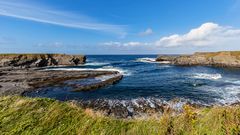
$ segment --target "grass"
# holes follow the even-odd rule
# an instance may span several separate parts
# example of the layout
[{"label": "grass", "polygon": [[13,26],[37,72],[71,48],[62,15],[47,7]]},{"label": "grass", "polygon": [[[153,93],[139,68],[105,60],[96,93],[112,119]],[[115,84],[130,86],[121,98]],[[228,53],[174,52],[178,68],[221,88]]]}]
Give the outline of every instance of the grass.
[{"label": "grass", "polygon": [[194,54],[199,54],[203,55],[208,58],[211,58],[218,55],[222,54],[229,55],[237,57],[240,57],[240,51],[222,51],[218,52],[198,52]]},{"label": "grass", "polygon": [[130,120],[117,119],[105,117],[100,114],[95,113],[88,109],[84,110],[72,103],[68,102],[61,102],[50,99],[42,98],[31,98],[15,96],[9,96],[5,97],[0,97],[0,135],[17,134],[47,134],[52,135],[56,134],[58,135],[65,134],[69,135],[73,134],[86,135],[123,135],[127,134],[132,135],[148,135],[180,134],[184,135],[201,134],[216,135],[229,134],[240,134],[240,106],[219,107],[196,109],[189,106],[184,106],[184,112],[180,115],[174,116],[169,112],[165,112],[161,118],[151,118],[143,120],[140,119]]}]

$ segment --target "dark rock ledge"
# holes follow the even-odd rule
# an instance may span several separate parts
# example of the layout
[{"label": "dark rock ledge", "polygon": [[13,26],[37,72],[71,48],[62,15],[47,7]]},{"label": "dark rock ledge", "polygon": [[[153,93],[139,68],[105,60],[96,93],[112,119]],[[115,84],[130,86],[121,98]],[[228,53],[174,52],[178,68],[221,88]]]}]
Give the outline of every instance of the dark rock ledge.
[{"label": "dark rock ledge", "polygon": [[[30,92],[36,90],[40,88],[54,86],[70,86],[74,88],[73,91],[78,91],[91,90],[95,89],[116,83],[117,82],[122,79],[122,75],[117,72],[113,71],[62,71],[38,70],[30,68],[31,69],[18,69],[0,68],[0,96],[3,95],[21,95],[25,93],[26,92]],[[111,78],[91,84],[85,85],[80,85],[76,83],[75,85],[66,83],[64,82],[68,81],[73,81],[77,80],[79,81],[82,79],[89,79],[98,77],[102,77],[100,76],[112,76]]]},{"label": "dark rock ledge", "polygon": [[[54,54],[0,54],[0,95],[21,95],[27,92],[33,91],[40,88],[52,86],[68,86],[73,87],[73,91],[78,91],[91,90],[113,84],[122,79],[123,76],[116,71],[65,71],[47,70],[43,70],[44,68],[39,67],[54,66],[64,65],[67,66],[71,66],[85,63],[86,57],[82,55],[76,55]],[[84,84],[79,83],[73,84],[65,83],[68,81],[81,81],[81,79],[94,79],[99,78],[94,83]],[[106,78],[107,75],[108,79],[101,80],[101,76],[102,77]]]}]

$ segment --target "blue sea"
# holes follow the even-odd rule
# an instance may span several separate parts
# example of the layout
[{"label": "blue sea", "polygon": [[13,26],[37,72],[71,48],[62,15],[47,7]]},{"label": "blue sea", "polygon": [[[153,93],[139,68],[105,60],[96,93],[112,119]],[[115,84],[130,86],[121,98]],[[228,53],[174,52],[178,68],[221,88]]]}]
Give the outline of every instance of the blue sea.
[{"label": "blue sea", "polygon": [[153,107],[156,102],[167,102],[178,99],[183,102],[188,102],[205,105],[226,105],[236,103],[240,101],[240,69],[228,68],[207,67],[203,66],[194,66],[190,67],[184,66],[176,66],[168,64],[167,62],[163,63],[159,63],[154,61],[157,55],[89,55],[87,58],[87,63],[83,65],[74,67],[60,67],[59,70],[78,70],[80,71],[85,69],[98,70],[115,70],[124,75],[123,79],[116,84],[91,91],[75,92],[70,91],[69,88],[63,87],[52,87],[46,88],[40,91],[29,93],[28,96],[36,97],[47,97],[62,100],[74,100],[90,102],[91,101],[104,101],[110,104],[116,103],[124,105],[129,104],[138,104],[143,101]]}]

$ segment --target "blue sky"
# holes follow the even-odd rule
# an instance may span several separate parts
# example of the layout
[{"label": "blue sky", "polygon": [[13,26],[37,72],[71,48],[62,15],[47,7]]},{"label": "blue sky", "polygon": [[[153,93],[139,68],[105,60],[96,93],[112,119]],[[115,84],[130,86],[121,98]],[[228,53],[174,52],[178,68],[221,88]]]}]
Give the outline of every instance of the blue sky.
[{"label": "blue sky", "polygon": [[166,54],[189,53],[202,51],[240,50],[240,0],[168,0],[123,0],[119,1],[107,0],[21,0],[0,0],[0,53],[58,53],[81,54]]}]

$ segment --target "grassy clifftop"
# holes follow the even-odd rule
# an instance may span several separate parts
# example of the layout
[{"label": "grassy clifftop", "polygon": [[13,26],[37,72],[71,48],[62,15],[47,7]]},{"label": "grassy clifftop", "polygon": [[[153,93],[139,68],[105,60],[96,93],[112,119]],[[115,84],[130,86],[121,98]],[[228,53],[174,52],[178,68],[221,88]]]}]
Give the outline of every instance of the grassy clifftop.
[{"label": "grassy clifftop", "polygon": [[89,110],[83,110],[72,103],[64,102],[59,102],[54,100],[38,98],[12,97],[0,97],[0,134],[69,134],[107,134],[111,135],[120,134],[132,134],[140,135],[151,134],[151,135],[158,134],[215,134],[240,134],[240,106],[207,108],[201,109],[195,109],[186,105],[184,113],[178,116],[171,116],[169,112],[167,112],[159,119],[150,118],[147,120],[124,120],[104,117]]},{"label": "grassy clifftop", "polygon": [[218,52],[197,52],[193,55],[203,55],[209,58],[212,57],[220,55],[222,56],[226,55],[227,56],[228,55],[238,57],[240,57],[240,51],[222,51]]}]

